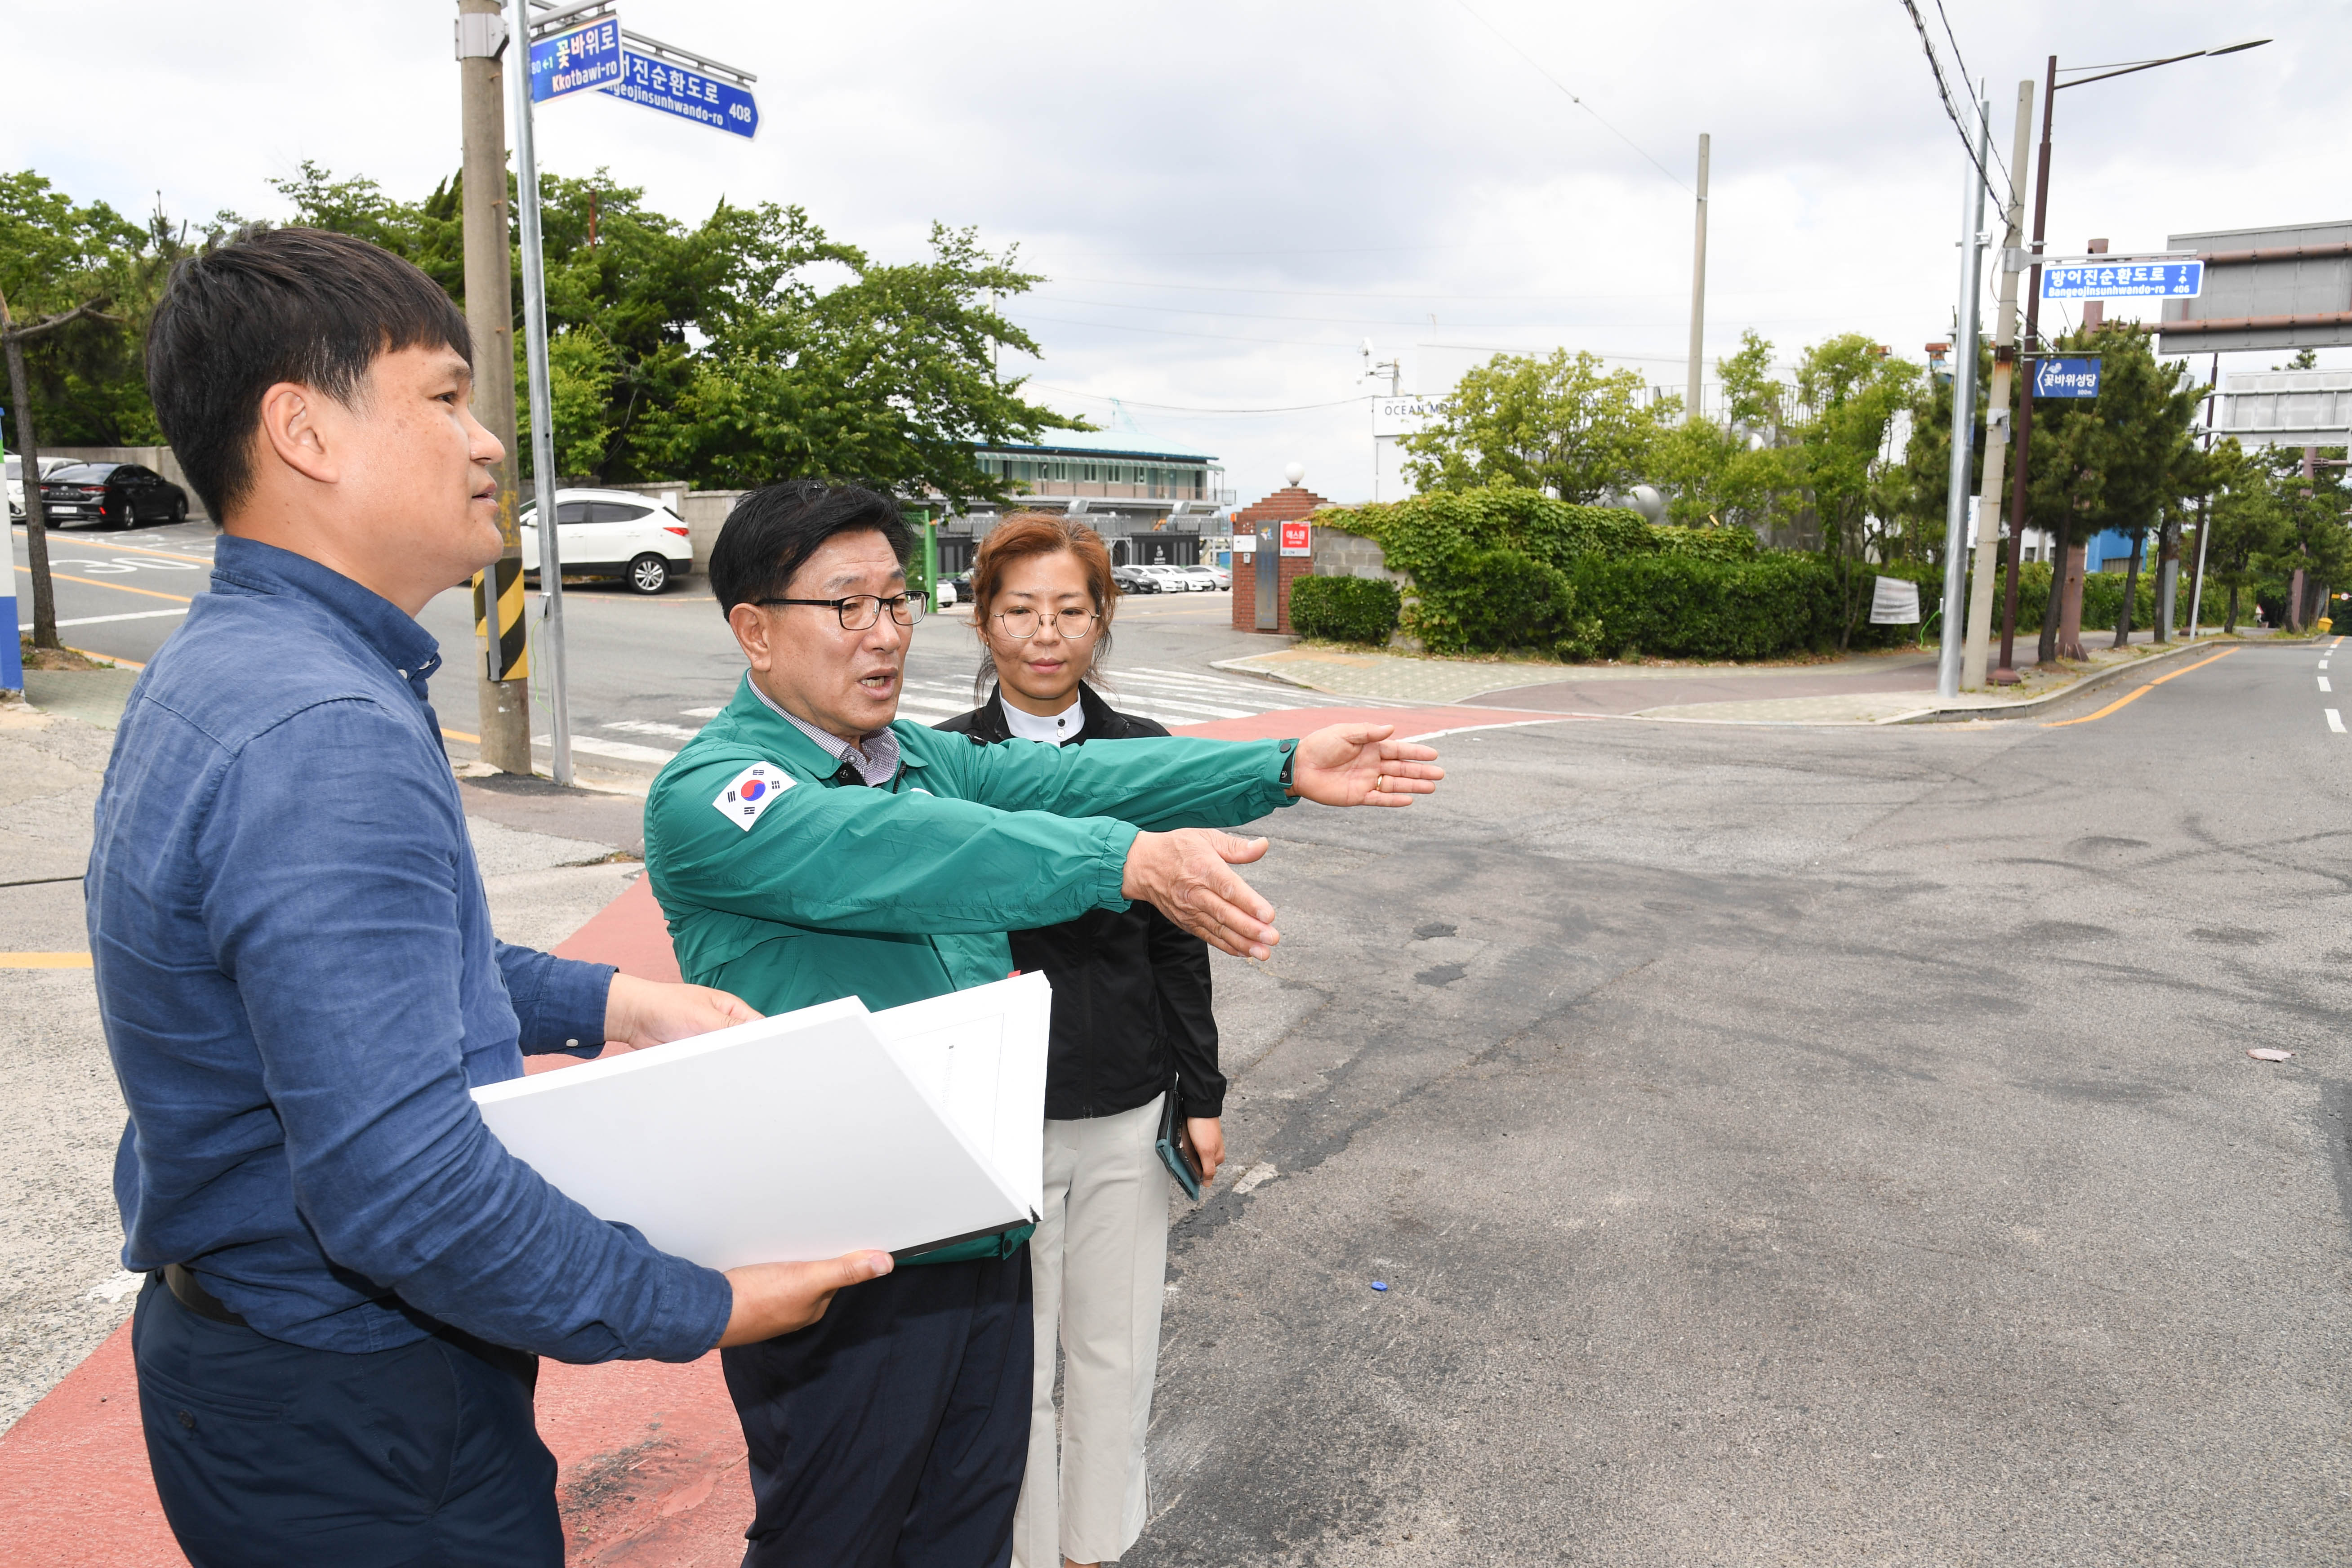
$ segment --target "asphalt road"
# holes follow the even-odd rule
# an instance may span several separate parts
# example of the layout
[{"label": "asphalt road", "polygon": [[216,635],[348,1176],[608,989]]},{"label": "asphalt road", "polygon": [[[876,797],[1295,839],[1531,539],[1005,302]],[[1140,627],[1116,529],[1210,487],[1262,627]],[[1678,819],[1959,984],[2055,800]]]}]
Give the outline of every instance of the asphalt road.
[{"label": "asphalt road", "polygon": [[[1591,721],[1450,737],[1446,794],[1393,816],[1292,808],[1260,877],[1288,938],[1266,969],[1220,960],[1234,1166],[1261,1179],[1217,1196],[1178,1229],[1152,1450],[1154,1524],[1127,1563],[2340,1563],[2352,1557],[2352,1247],[2344,1007],[2352,742],[2329,728],[2315,649],[2245,648],[2085,724],[1801,731]],[[2286,1064],[2251,1061],[2249,1046],[2294,1049]]]},{"label": "asphalt road", "polygon": [[[2352,1158],[2343,1019],[2352,748],[2317,647],[2247,647],[2146,692],[2114,685],[2052,716],[2089,721],[1831,730],[1575,720],[1448,736],[1446,792],[1406,813],[1283,812],[1255,882],[1280,904],[1287,940],[1269,966],[1219,961],[1235,1175],[1176,1232],[1153,1452],[1153,1524],[1128,1563],[2337,1563],[2352,1557]],[[0,1161],[19,1184],[7,1251],[54,1261],[12,1269],[5,1335],[45,1309],[47,1278],[103,1282],[104,1150],[120,1110],[73,974],[26,975],[6,1052],[20,1100]],[[673,602],[575,595],[575,627],[611,668],[577,685],[583,721],[690,723],[732,684],[718,616],[691,584]],[[1231,641],[1221,598],[1140,602],[1122,658],[1192,675]],[[132,585],[187,594],[180,568],[140,565],[60,591],[68,616],[123,612]],[[963,628],[930,626],[917,647],[924,680],[969,677]],[[168,622],[94,622],[68,642],[138,658]],[[88,1125],[86,1154],[36,1157],[54,1129]],[[131,536],[134,555],[192,554],[202,542]],[[27,929],[78,911],[8,904]],[[58,558],[121,559],[77,540]]]}]

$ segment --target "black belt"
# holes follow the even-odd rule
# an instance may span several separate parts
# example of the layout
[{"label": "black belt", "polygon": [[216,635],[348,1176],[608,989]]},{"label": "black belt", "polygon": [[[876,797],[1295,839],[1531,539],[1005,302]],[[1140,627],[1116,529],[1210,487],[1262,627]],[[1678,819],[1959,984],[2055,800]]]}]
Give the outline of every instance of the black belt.
[{"label": "black belt", "polygon": [[195,1314],[209,1321],[232,1326],[247,1327],[247,1321],[222,1302],[205,1289],[194,1274],[182,1264],[168,1264],[155,1274],[181,1304]]}]

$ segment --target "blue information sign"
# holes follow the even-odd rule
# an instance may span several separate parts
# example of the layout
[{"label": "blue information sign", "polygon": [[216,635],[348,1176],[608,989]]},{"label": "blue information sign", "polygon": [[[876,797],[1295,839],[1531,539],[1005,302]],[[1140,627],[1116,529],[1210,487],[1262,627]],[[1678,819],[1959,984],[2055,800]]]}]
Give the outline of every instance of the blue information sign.
[{"label": "blue information sign", "polygon": [[581,91],[607,88],[623,79],[625,62],[618,16],[607,16],[574,29],[536,39],[530,47],[531,97],[534,104]]},{"label": "blue information sign", "polygon": [[2048,398],[2087,398],[2098,395],[2100,377],[2100,361],[2095,358],[2047,358],[2035,362],[2032,395]]},{"label": "blue information sign", "polygon": [[632,50],[625,50],[624,67],[617,83],[602,89],[606,94],[750,139],[755,135],[759,119],[756,101],[749,89]]},{"label": "blue information sign", "polygon": [[2110,264],[2101,263],[2049,267],[2043,270],[2042,297],[2046,300],[2098,300],[2148,298],[2194,298],[2201,293],[2203,261],[2127,261]]}]

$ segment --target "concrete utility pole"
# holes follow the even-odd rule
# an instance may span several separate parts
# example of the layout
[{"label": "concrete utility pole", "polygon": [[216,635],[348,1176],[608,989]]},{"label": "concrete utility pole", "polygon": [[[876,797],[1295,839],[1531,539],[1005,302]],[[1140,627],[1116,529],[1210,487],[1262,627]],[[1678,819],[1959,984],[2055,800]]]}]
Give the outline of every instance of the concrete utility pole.
[{"label": "concrete utility pole", "polygon": [[483,659],[478,669],[479,749],[482,761],[505,772],[528,776],[533,772],[529,691],[527,604],[517,521],[519,458],[513,370],[511,260],[507,186],[502,53],[509,42],[499,0],[458,0],[457,39],[464,148],[462,182],[467,309],[475,369],[474,416],[500,441],[506,455],[495,470],[502,555],[474,580],[478,645]]},{"label": "concrete utility pole", "polygon": [[[1977,543],[1960,689],[1979,691],[1986,684],[1990,638],[2000,546],[2000,504],[2010,430],[2011,387],[2016,359],[2018,271],[2003,265],[1996,323],[1993,373],[1987,399],[1986,446],[1978,501]],[[2019,82],[2011,163],[2012,180],[2003,245],[2004,255],[2018,248],[2023,235],[2023,168],[2032,149],[2033,83],[2029,79]]]},{"label": "concrete utility pole", "polygon": [[1958,695],[1964,640],[1960,627],[1967,558],[1967,492],[1974,416],[1980,274],[1987,176],[1983,166],[1990,156],[1990,103],[1980,103],[1977,157],[1965,180],[1961,280],[1951,406],[1951,458],[1948,499],[1944,599],[1939,643],[1938,693],[1943,700]]},{"label": "concrete utility pole", "polygon": [[1694,254],[1686,419],[1702,416],[1703,343],[1710,136],[1701,132],[1698,142]]}]

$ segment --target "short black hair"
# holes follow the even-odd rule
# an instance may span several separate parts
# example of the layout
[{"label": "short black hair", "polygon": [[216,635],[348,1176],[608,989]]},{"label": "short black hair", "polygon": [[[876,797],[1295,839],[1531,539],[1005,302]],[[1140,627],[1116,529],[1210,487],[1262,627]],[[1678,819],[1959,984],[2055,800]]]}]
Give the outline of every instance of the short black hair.
[{"label": "short black hair", "polygon": [[865,487],[797,479],[771,483],[741,497],[727,518],[709,560],[708,577],[724,616],[739,604],[783,595],[793,576],[826,541],[846,532],[881,532],[902,565],[909,559],[914,538],[897,500]]},{"label": "short black hair", "polygon": [[157,418],[184,471],[216,522],[243,498],[252,484],[256,428],[262,393],[279,381],[301,384],[348,405],[364,387],[371,364],[382,354],[416,346],[446,345],[471,363],[470,335],[464,316],[444,290],[410,262],[355,237],[300,226],[247,230],[175,266],[149,330],[146,350],[147,382]]}]

